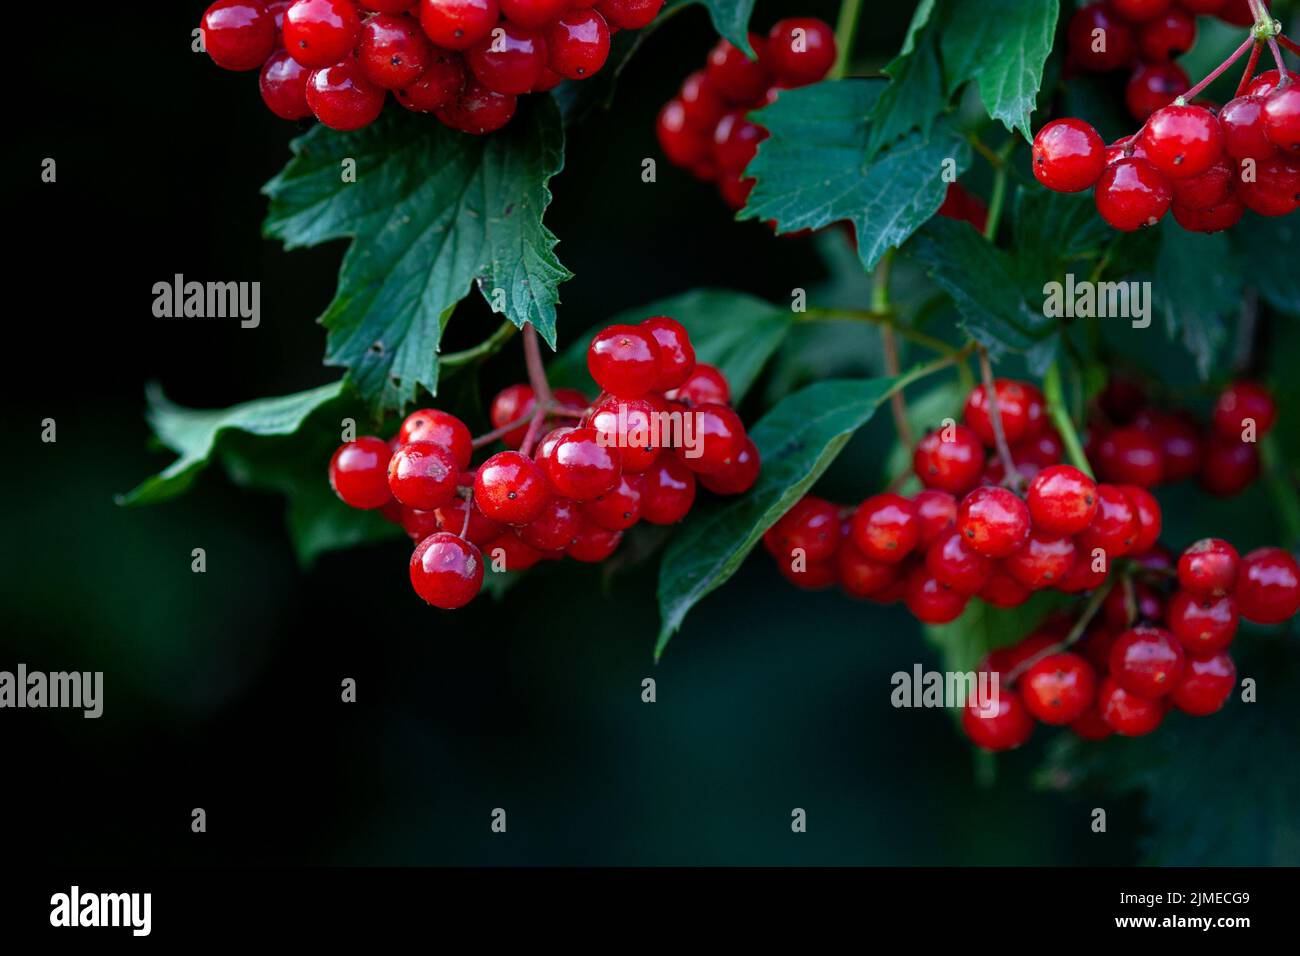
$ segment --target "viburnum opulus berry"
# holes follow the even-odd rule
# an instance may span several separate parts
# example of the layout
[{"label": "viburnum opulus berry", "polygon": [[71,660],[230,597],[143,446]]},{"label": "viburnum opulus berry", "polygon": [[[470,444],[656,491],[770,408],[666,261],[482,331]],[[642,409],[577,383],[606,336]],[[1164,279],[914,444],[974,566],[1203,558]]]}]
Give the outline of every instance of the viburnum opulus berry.
[{"label": "viburnum opulus berry", "polygon": [[202,19],[201,27],[204,49],[218,66],[233,71],[247,71],[261,68],[276,46],[276,33],[274,20],[260,0],[218,0],[207,9]]},{"label": "viburnum opulus berry", "polygon": [[401,446],[392,456],[388,466],[388,481],[393,497],[407,507],[429,511],[435,510],[450,502],[457,489],[458,467],[450,451],[433,441],[416,441]]},{"label": "viburnum opulus berry", "polygon": [[1033,170],[1036,178],[1050,189],[1061,192],[1078,192],[1093,187],[1105,167],[1105,145],[1100,136],[1092,126],[1080,120],[1067,118],[1050,122],[1039,131],[1033,143]]},{"label": "viburnum opulus berry", "polygon": [[1267,547],[1250,552],[1242,558],[1234,592],[1241,615],[1252,622],[1263,624],[1279,623],[1295,615],[1300,609],[1300,567],[1292,556],[1281,548]]},{"label": "viburnum opulus berry", "polygon": [[1051,725],[1067,725],[1082,717],[1096,700],[1097,680],[1092,666],[1077,654],[1062,652],[1040,658],[1025,671],[1019,682],[1023,701],[1030,714],[1042,722]]},{"label": "viburnum opulus berry", "polygon": [[957,527],[971,548],[990,558],[1005,558],[1020,548],[1028,537],[1031,525],[1029,511],[1023,500],[1006,488],[983,486],[969,493],[960,504],[957,519]]},{"label": "viburnum opulus berry", "polygon": [[387,476],[388,466],[392,453],[387,442],[375,436],[364,436],[341,446],[334,454],[329,465],[329,479],[334,492],[349,506],[361,509],[375,509],[386,505],[392,498]]},{"label": "viburnum opulus berry", "polygon": [[482,554],[476,546],[454,534],[439,531],[421,541],[412,554],[409,565],[411,583],[417,594],[431,605],[444,609],[455,609],[467,605],[480,591],[484,572]]},{"label": "viburnum opulus berry", "polygon": [[355,49],[361,36],[361,18],[353,0],[297,0],[286,10],[282,30],[285,49],[301,65],[313,69],[327,68],[338,64]]},{"label": "viburnum opulus berry", "polygon": [[506,451],[492,456],[479,467],[474,485],[474,498],[479,507],[488,518],[507,525],[526,525],[540,515],[550,495],[550,489],[541,470],[533,460],[518,452]]}]

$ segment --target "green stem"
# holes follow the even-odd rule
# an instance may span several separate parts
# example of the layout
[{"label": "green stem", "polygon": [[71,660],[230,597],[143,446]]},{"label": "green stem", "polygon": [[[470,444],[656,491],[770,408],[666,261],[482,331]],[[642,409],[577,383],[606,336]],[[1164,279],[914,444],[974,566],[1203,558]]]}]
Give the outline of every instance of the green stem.
[{"label": "green stem", "polygon": [[488,338],[474,347],[461,351],[445,355],[440,358],[440,365],[443,370],[456,368],[494,355],[509,341],[519,329],[507,320]]},{"label": "green stem", "polygon": [[1288,538],[1288,549],[1294,548],[1300,541],[1300,499],[1295,486],[1286,472],[1283,459],[1275,437],[1270,435],[1261,442],[1260,451],[1271,494],[1278,507]]},{"label": "green stem", "polygon": [[843,0],[836,25],[835,38],[837,50],[837,59],[827,79],[840,80],[846,75],[851,59],[853,43],[861,10],[862,0]]},{"label": "green stem", "polygon": [[1077,468],[1090,477],[1094,477],[1073,422],[1065,404],[1060,371],[1055,362],[1048,369],[1044,379],[1044,392],[1049,417],[1061,436],[1071,463]]},{"label": "green stem", "polygon": [[915,330],[898,322],[896,316],[889,311],[813,308],[799,315],[798,320],[802,322],[819,321],[857,321],[866,322],[894,330],[899,337],[912,343],[938,353],[946,355],[954,355],[956,351],[952,346],[940,339]]},{"label": "green stem", "polygon": [[1005,204],[1010,157],[1018,144],[1017,138],[1011,137],[995,155],[1001,160],[1001,164],[995,167],[994,179],[990,200],[988,217],[984,233],[985,238],[991,241],[995,239]]},{"label": "green stem", "polygon": [[1115,585],[1115,578],[1109,578],[1100,586],[1094,590],[1083,610],[1067,635],[1062,641],[1044,648],[1012,669],[1003,680],[1008,687],[1035,664],[1045,658],[1068,649],[1081,639]]}]

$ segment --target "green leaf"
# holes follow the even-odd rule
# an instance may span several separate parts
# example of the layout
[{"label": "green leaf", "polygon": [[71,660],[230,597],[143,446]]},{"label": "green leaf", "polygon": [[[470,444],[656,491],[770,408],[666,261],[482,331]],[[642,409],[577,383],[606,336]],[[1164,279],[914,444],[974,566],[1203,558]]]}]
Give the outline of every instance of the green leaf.
[{"label": "green leaf", "polygon": [[953,174],[963,173],[970,163],[970,145],[946,119],[936,123],[928,138],[912,132],[869,162],[865,161],[869,129],[868,118],[886,85],[880,80],[848,80],[783,91],[774,103],[755,115],[770,133],[746,171],[758,181],[738,219],[776,220],[780,233],[820,228],[842,219],[854,223],[860,260],[871,270],[887,250],[898,247],[939,210],[948,189],[942,173],[950,160]]},{"label": "green leaf", "polygon": [[[935,119],[947,109],[950,99],[944,81],[939,55],[937,30],[927,29],[921,32],[914,49],[902,53],[883,68],[891,82],[881,95],[874,108],[867,146],[868,155],[874,157],[881,148],[892,143],[913,129],[919,128],[923,137],[927,136]],[[913,35],[909,31],[908,44],[912,43]],[[918,8],[917,15],[921,14],[923,8]]]},{"label": "green leaf", "polygon": [[941,51],[951,93],[968,80],[976,81],[983,102],[991,117],[1000,120],[1013,132],[1019,129],[1027,139],[1031,134],[1030,118],[1042,80],[1044,68],[1051,50],[1061,4],[1056,0],[958,0],[944,18]]},{"label": "green leaf", "polygon": [[661,17],[666,16],[680,7],[695,3],[705,7],[716,31],[752,58],[756,55],[748,40],[749,23],[752,16],[755,0],[670,0]]},{"label": "green leaf", "polygon": [[781,401],[757,423],[750,433],[760,453],[762,468],[756,486],[742,497],[702,504],[673,538],[661,562],[658,593],[662,624],[655,651],[657,660],[691,608],[732,576],[764,533],[812,486],[843,448],[855,431],[863,426],[904,379],[880,378],[862,381],[829,381],[815,384]]},{"label": "green leaf", "polygon": [[1153,292],[1156,305],[1164,312],[1169,337],[1177,335],[1194,359],[1201,378],[1208,379],[1220,350],[1228,338],[1228,321],[1239,310],[1244,280],[1226,233],[1204,234],[1187,232],[1173,222],[1172,217],[1161,224],[1161,246],[1157,261]]},{"label": "green leaf", "polygon": [[[675,319],[688,330],[698,361],[720,367],[731,385],[733,403],[738,403],[748,391],[771,356],[782,344],[793,322],[794,314],[789,308],[781,308],[751,295],[722,289],[700,289],[657,301],[622,312],[601,325],[636,324],[654,315],[665,315]],[[576,387],[593,393],[594,385],[587,371],[586,360],[590,337],[583,336],[566,349],[547,369],[554,385]]]},{"label": "green leaf", "polygon": [[[418,386],[437,391],[437,352],[445,320],[474,283],[490,304],[504,304],[504,313],[517,327],[529,322],[554,346],[558,285],[572,276],[554,254],[557,239],[541,222],[551,198],[548,181],[562,169],[564,135],[554,100],[543,96],[502,131],[482,138],[459,133],[403,110],[389,110],[375,124],[353,133],[339,133],[319,125],[292,143],[294,158],[263,190],[272,198],[263,231],[293,249],[341,238],[355,239],[343,260],[336,297],[320,320],[329,330],[326,364],[348,368],[348,379],[368,401],[384,409],[400,409],[415,398]],[[355,160],[356,182],[344,182],[341,163]]]},{"label": "green leaf", "polygon": [[1267,217],[1251,215],[1231,232],[1238,241],[1250,270],[1250,279],[1273,308],[1291,316],[1300,317],[1300,271],[1295,268],[1296,249],[1300,247],[1300,236],[1291,217]]}]

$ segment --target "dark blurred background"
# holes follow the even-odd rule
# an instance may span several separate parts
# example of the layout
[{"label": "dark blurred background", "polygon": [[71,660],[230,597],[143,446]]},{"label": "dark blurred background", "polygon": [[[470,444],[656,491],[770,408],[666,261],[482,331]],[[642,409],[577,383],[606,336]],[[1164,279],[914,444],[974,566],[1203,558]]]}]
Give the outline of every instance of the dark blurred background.
[{"label": "dark blurred background", "polygon": [[[0,669],[105,671],[104,717],[87,721],[74,711],[1,711],[7,857],[49,862],[291,862],[377,864],[818,864],[1127,863],[1138,859],[1139,800],[1112,800],[1109,835],[1088,832],[1090,801],[1030,790],[1025,779],[1042,754],[1035,748],[999,760],[995,783],[979,788],[970,751],[945,712],[891,709],[889,674],[938,661],[906,614],[864,608],[834,594],[801,595],[758,559],[694,612],[657,667],[650,657],[657,625],[653,563],[604,588],[597,569],[553,566],[530,576],[499,603],[485,598],[455,615],[428,610],[410,593],[401,543],[329,555],[307,573],[295,566],[278,497],[241,492],[213,467],[188,496],[157,508],[119,510],[112,499],[172,460],[149,447],[142,389],[153,378],[180,404],[209,408],[302,389],[338,377],[320,364],[325,335],[314,321],[331,299],[343,244],[289,254],[260,237],[261,185],[283,165],[294,130],[262,107],[254,74],[227,74],[189,48],[203,3],[154,5],[117,26],[57,3],[26,8],[27,42],[14,45],[20,93],[12,96],[3,190],[9,230],[10,356],[6,405]],[[761,224],[736,224],[711,190],[661,162],[657,185],[640,183],[640,159],[655,155],[654,114],[715,40],[704,10],[692,7],[655,32],[623,75],[613,109],[572,131],[548,221],[576,278],[562,287],[561,343],[621,309],[698,286],[729,286],[777,300],[826,278],[811,244],[773,239]],[[194,279],[261,281],[263,324],[153,318],[151,286],[178,273]],[[868,4],[858,48],[867,62],[881,63],[899,46],[911,4]],[[883,431],[853,446],[836,480],[862,488],[875,480]],[[453,320],[445,347],[469,345],[494,326],[473,300]],[[758,3],[758,28],[791,11],[835,18],[835,3]],[[486,369],[481,395],[522,373],[513,347]],[[509,811],[508,836],[488,832],[493,807]],[[808,833],[790,833],[791,808],[808,810]],[[38,441],[43,418],[58,420],[58,444]],[[207,549],[208,573],[190,573],[191,548]],[[40,161],[57,159],[58,184],[40,183]],[[658,703],[640,703],[642,678],[657,679]],[[340,703],[340,681],[357,680],[358,703]],[[208,833],[190,833],[193,807],[207,810]]]}]

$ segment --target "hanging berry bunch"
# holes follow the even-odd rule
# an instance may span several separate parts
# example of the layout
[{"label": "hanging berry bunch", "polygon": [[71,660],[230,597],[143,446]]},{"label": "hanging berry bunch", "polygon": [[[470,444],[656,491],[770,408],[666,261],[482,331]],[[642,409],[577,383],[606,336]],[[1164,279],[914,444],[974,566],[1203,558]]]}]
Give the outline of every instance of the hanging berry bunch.
[{"label": "hanging berry bunch", "polygon": [[[338,497],[353,508],[380,509],[417,543],[409,564],[412,586],[425,601],[444,610],[464,606],[477,595],[483,582],[485,552],[497,570],[522,571],[543,560],[603,561],[614,553],[625,531],[641,521],[668,526],[683,520],[695,502],[697,481],[716,495],[740,495],[759,477],[759,454],[738,415],[730,408],[730,384],[717,368],[698,362],[687,331],[673,319],[658,315],[638,325],[612,325],[592,338],[587,367],[602,392],[594,403],[575,390],[548,388],[534,332],[525,333],[531,383],[511,385],[496,396],[489,411],[494,430],[476,439],[457,417],[434,408],[409,414],[392,440],[368,436],[343,444],[328,465],[331,485]],[[472,467],[474,450],[499,442],[507,447]]]},{"label": "hanging berry bunch", "polygon": [[[1034,139],[1033,171],[1040,182],[1059,193],[1093,189],[1098,213],[1115,229],[1128,232],[1156,224],[1168,211],[1188,231],[1212,233],[1234,226],[1248,209],[1265,216],[1286,216],[1300,207],[1300,87],[1286,69],[1279,48],[1300,49],[1281,33],[1258,0],[1235,2],[1195,12],[1216,12],[1233,22],[1254,23],[1252,34],[1225,63],[1189,90],[1185,85],[1168,98],[1134,94],[1130,83],[1130,108],[1145,123],[1137,132],[1107,147],[1091,124],[1076,118],[1059,119],[1044,126]],[[1094,66],[1126,52],[1134,41],[1125,27],[1114,22],[1115,14],[1142,21],[1138,46],[1175,52],[1180,45],[1165,41],[1172,35],[1171,22],[1191,19],[1187,11],[1163,2],[1114,1],[1081,9],[1071,26],[1071,50],[1076,59]],[[1235,98],[1221,108],[1195,97],[1247,53],[1250,57]],[[1086,60],[1080,46],[1095,31],[1102,41],[1102,52]],[[1269,46],[1278,68],[1254,76],[1262,49]],[[1134,83],[1158,70],[1179,70],[1174,64],[1140,68]]]},{"label": "hanging berry bunch", "polygon": [[518,96],[550,90],[565,80],[584,80],[598,73],[607,61],[612,33],[646,27],[658,14],[664,0],[601,0],[597,3],[572,3],[564,0],[216,0],[203,15],[202,27],[205,49],[219,66],[234,71],[260,70],[260,91],[269,110],[289,121],[313,116],[336,130],[354,130],[368,125],[379,117],[389,91],[407,110],[432,114],[447,127],[473,134],[486,134],[505,126],[514,114]]}]

